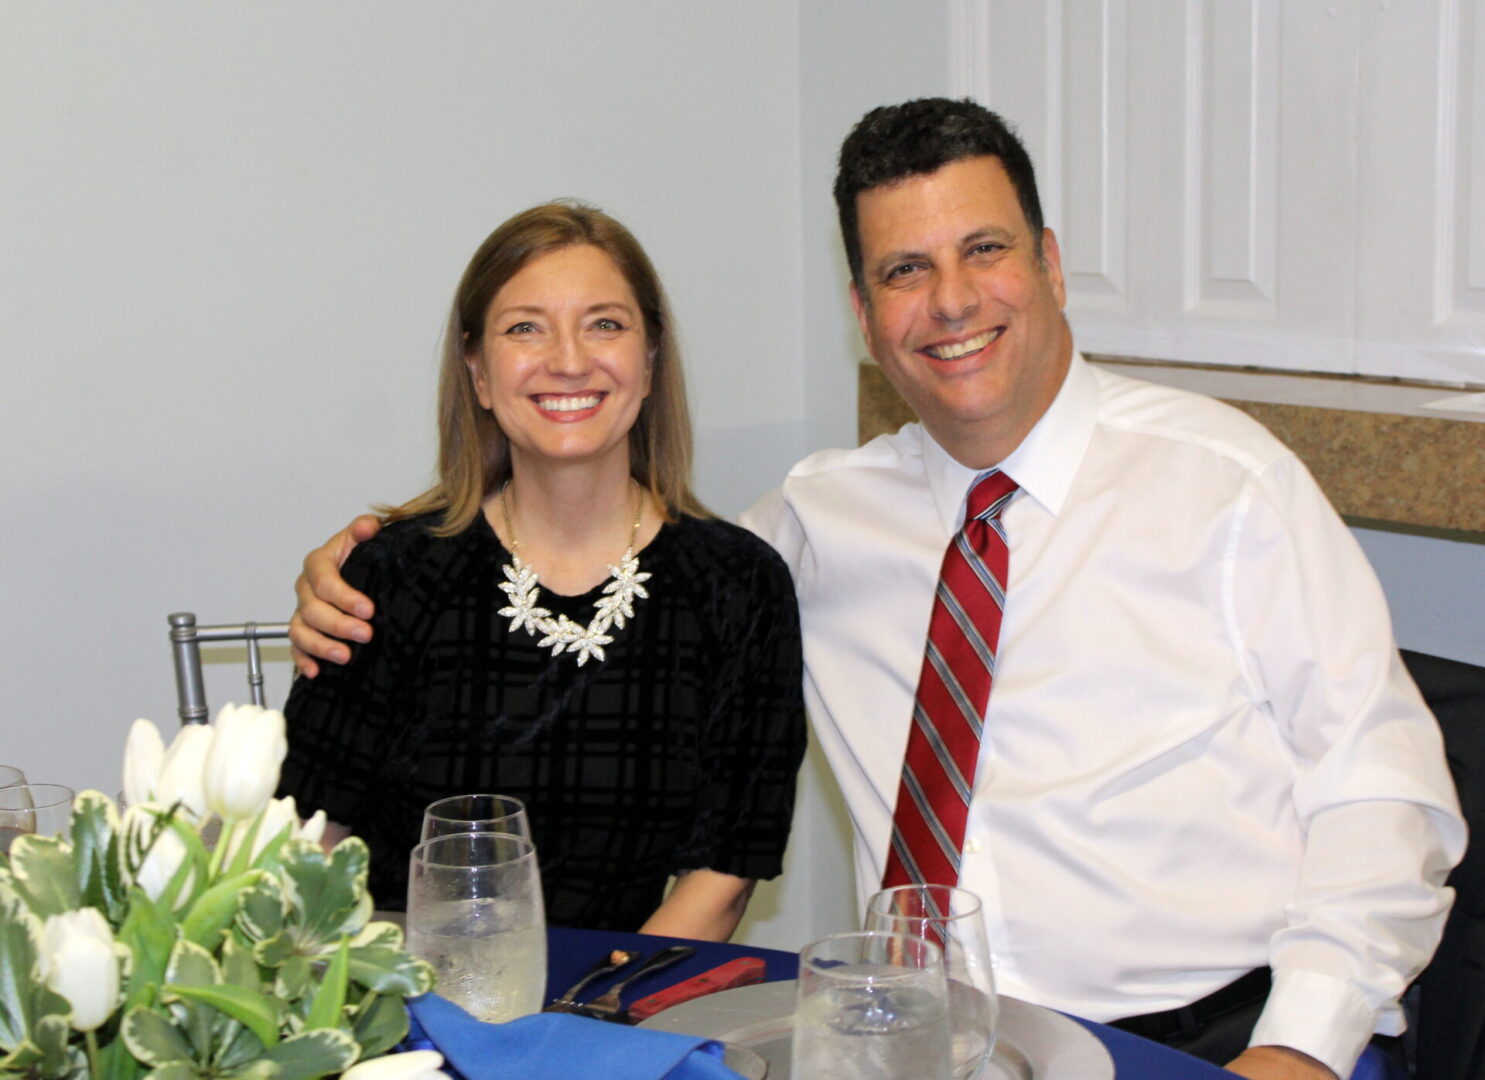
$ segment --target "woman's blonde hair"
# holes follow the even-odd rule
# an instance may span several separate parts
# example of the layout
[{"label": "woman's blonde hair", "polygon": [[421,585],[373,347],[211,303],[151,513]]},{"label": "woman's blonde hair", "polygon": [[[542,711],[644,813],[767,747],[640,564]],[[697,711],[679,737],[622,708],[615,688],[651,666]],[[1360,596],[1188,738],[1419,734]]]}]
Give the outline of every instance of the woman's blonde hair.
[{"label": "woman's blonde hair", "polygon": [[559,201],[536,206],[505,221],[483,242],[470,261],[457,287],[443,345],[438,406],[439,430],[438,483],[403,505],[376,507],[386,522],[439,511],[444,517],[435,534],[454,535],[466,529],[480,511],[482,501],[504,484],[511,474],[509,442],[492,414],[479,405],[465,358],[481,347],[487,312],[500,289],[535,258],[566,247],[589,244],[611,257],[633,291],[643,317],[647,344],[652,358],[650,391],[629,434],[631,475],[660,502],[669,519],[681,512],[707,517],[708,512],[690,489],[692,438],[683,377],[668,304],[655,270],[640,244],[623,225],[598,209],[575,201]]}]

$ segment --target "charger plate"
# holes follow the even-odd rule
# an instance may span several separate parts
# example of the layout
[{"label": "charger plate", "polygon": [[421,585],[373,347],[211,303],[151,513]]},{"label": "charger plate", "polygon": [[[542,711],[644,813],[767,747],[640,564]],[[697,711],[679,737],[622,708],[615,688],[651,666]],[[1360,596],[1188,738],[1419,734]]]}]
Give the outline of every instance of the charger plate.
[{"label": "charger plate", "polygon": [[[1115,1080],[1114,1064],[1104,1045],[1084,1027],[1060,1013],[1001,995],[999,999],[999,1030],[990,1066],[978,1080]],[[788,1080],[796,984],[793,980],[767,983],[719,992],[672,1007],[640,1023],[641,1027],[700,1037],[713,1038],[752,1049],[768,1062],[767,1080]]]}]

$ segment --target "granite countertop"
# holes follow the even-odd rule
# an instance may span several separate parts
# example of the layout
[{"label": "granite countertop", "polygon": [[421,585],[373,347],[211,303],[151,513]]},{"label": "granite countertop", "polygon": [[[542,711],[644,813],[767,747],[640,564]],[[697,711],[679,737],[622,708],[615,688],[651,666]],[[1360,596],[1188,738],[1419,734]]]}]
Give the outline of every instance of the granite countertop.
[{"label": "granite countertop", "polygon": [[[1218,368],[1094,356],[1089,359],[1134,377],[1216,396],[1255,417],[1289,445],[1312,472],[1340,513],[1357,524],[1376,524],[1452,534],[1475,541],[1485,536],[1485,391],[1339,376],[1290,374],[1252,369]],[[874,362],[861,363],[858,380],[858,431],[862,442],[914,418]]]}]

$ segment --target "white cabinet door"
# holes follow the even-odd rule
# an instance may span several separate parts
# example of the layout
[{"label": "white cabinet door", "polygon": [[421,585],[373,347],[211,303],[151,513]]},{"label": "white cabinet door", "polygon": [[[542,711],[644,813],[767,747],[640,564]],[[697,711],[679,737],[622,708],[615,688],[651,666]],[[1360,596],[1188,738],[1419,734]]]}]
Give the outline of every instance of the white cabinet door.
[{"label": "white cabinet door", "polygon": [[1485,219],[1485,32],[1477,32],[1479,0],[953,0],[954,64],[957,91],[974,95],[1018,125],[1037,164],[1047,219],[1059,234],[1069,289],[1069,315],[1084,351],[1305,370],[1485,381]]}]

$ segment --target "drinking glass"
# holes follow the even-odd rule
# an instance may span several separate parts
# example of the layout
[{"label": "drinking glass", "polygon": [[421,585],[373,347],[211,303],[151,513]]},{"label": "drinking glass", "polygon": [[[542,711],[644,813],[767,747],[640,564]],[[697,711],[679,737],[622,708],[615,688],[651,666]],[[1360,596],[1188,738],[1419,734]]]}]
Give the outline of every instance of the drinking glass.
[{"label": "drinking glass", "polygon": [[423,841],[411,853],[407,912],[408,950],[431,963],[437,975],[437,991],[482,1021],[501,1022],[540,1011],[546,979],[546,943],[542,893],[534,847],[527,838],[505,833],[460,832]]},{"label": "drinking glass", "polygon": [[10,787],[26,783],[26,779],[22,771],[18,768],[4,765],[0,765],[0,788]]},{"label": "drinking glass", "polygon": [[454,796],[439,800],[429,805],[424,812],[420,840],[425,841],[439,836],[462,832],[497,832],[511,834],[531,839],[529,824],[524,804],[518,799],[509,796],[484,794]]},{"label": "drinking glass", "polygon": [[965,889],[940,885],[908,885],[879,891],[868,900],[865,929],[931,941],[943,948],[949,1001],[954,1080],[969,1080],[987,1070],[996,1037],[998,1010],[990,952],[978,895]]},{"label": "drinking glass", "polygon": [[803,1080],[948,1080],[950,1069],[947,990],[941,949],[931,941],[896,934],[863,932],[830,936],[810,944],[801,950],[792,1046],[792,1075]]},{"label": "drinking glass", "polygon": [[74,793],[70,788],[55,784],[36,784],[22,783],[0,789],[0,852],[8,853],[15,838],[24,834],[51,836],[65,831],[69,827]]}]

